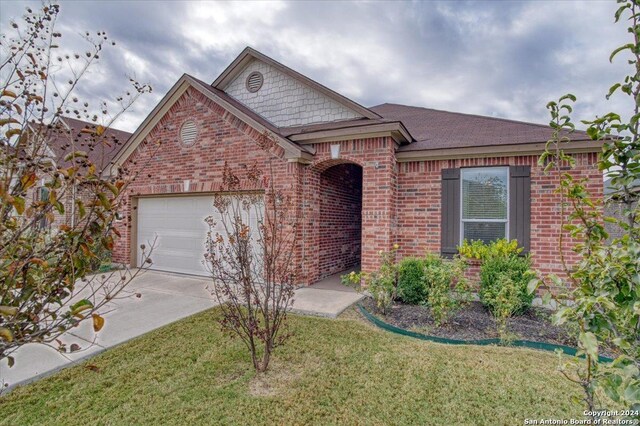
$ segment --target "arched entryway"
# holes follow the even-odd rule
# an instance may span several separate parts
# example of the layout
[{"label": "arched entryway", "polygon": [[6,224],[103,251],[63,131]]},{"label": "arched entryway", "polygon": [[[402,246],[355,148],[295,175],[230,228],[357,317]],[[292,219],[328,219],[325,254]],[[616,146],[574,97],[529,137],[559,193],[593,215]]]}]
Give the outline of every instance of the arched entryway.
[{"label": "arched entryway", "polygon": [[363,183],[363,169],[359,165],[351,163],[342,163],[327,168],[320,172],[318,191],[319,212],[318,223],[318,279],[359,267],[361,261],[362,237],[362,205]]}]

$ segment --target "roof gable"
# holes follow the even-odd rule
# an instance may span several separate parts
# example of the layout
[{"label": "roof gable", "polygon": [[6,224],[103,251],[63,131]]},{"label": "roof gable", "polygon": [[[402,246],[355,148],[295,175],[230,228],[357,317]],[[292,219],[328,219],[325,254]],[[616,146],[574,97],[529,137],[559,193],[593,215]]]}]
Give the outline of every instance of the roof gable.
[{"label": "roof gable", "polygon": [[114,158],[115,167],[123,164],[136,148],[153,129],[171,107],[190,87],[198,91],[211,100],[218,104],[250,126],[260,132],[269,132],[285,153],[285,159],[298,159],[304,157],[310,153],[277,133],[274,128],[250,111],[237,104],[224,93],[191,76],[184,74],[174,85],[142,123]]},{"label": "roof gable", "polygon": [[[280,128],[358,119],[364,118],[379,119],[377,114],[341,95],[260,53],[247,47],[216,80],[212,86],[223,91]],[[248,89],[246,83],[248,76],[255,72],[261,73],[263,78],[262,86],[258,91],[252,92]]]}]

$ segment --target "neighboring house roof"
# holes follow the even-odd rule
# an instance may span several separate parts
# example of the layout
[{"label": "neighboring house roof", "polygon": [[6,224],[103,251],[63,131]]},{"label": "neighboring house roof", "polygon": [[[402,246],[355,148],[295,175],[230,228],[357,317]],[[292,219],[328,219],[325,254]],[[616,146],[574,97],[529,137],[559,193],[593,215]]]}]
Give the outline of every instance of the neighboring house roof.
[{"label": "neighboring house roof", "polygon": [[[611,195],[621,191],[620,189],[617,189],[611,186],[611,178],[604,180],[604,194],[607,195]],[[634,192],[639,192],[640,190],[640,179],[636,179],[631,183],[630,187],[633,193]]]},{"label": "neighboring house roof", "polygon": [[[46,138],[44,147],[44,156],[53,161],[59,166],[70,165],[69,161],[63,159],[74,150],[86,152],[88,158],[98,169],[102,169],[109,164],[120,149],[127,141],[131,134],[128,132],[112,128],[108,128],[102,137],[91,140],[89,134],[81,131],[85,129],[94,130],[98,124],[67,117],[58,117],[55,124],[28,124],[28,130],[31,135],[37,135],[42,138]],[[3,139],[0,143],[0,147],[11,151],[19,156],[22,160],[34,154],[24,147],[17,154],[16,148],[10,145]]]},{"label": "neighboring house roof", "polygon": [[94,130],[98,124],[75,119],[70,117],[60,117],[59,120],[65,125],[65,129],[51,132],[51,137],[47,140],[47,144],[51,150],[55,153],[56,161],[59,165],[64,163],[64,157],[74,149],[86,152],[89,160],[100,169],[108,165],[117,153],[130,137],[132,133],[113,128],[108,128],[102,137],[98,138],[94,141],[91,140],[89,134],[81,132],[84,129]]},{"label": "neighboring house roof", "polygon": [[[401,121],[417,141],[399,148],[400,151],[420,151],[437,149],[541,143],[547,142],[552,136],[551,126],[492,117],[451,112],[419,107],[386,103],[369,108],[386,119]],[[584,131],[576,131],[571,134],[572,141],[591,141],[590,137]]]}]

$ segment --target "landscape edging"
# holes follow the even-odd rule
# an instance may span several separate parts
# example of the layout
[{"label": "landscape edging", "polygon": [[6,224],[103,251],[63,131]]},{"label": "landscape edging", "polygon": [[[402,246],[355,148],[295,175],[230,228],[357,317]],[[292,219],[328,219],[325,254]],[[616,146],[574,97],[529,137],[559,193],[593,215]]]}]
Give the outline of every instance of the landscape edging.
[{"label": "landscape edging", "polygon": [[[437,343],[455,345],[473,345],[484,346],[491,345],[521,347],[555,352],[559,348],[565,355],[576,356],[578,349],[572,347],[543,342],[539,342],[524,340],[516,340],[512,341],[507,345],[502,344],[501,340],[496,338],[491,339],[471,340],[467,340],[451,339],[423,334],[415,332],[394,326],[383,321],[372,314],[360,303],[357,303],[358,308],[366,319],[378,327],[387,331],[397,334]],[[613,359],[599,355],[600,362],[613,362]]]}]

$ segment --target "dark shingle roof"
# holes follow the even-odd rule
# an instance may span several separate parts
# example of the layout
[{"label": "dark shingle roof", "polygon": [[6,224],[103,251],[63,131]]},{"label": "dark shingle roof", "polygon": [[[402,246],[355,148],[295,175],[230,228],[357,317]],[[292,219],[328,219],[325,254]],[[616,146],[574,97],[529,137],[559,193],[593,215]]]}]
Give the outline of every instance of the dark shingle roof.
[{"label": "dark shingle roof", "polygon": [[100,170],[107,166],[121,148],[127,141],[131,135],[130,133],[113,128],[109,128],[102,137],[92,140],[87,133],[80,132],[84,129],[88,129],[92,130],[96,128],[96,124],[68,117],[60,117],[69,126],[70,130],[68,130],[63,126],[58,126],[51,131],[47,140],[47,144],[54,153],[56,162],[60,165],[65,163],[64,159],[73,149],[86,152],[89,160]]},{"label": "dark shingle roof", "polygon": [[[413,143],[400,147],[399,151],[414,151],[449,148],[459,148],[477,146],[494,146],[545,142],[552,136],[552,129],[547,125],[522,122],[506,119],[451,112],[419,107],[385,103],[369,108],[388,120],[397,120],[402,122],[415,139]],[[575,141],[591,140],[584,131],[575,131],[570,137]]]}]

